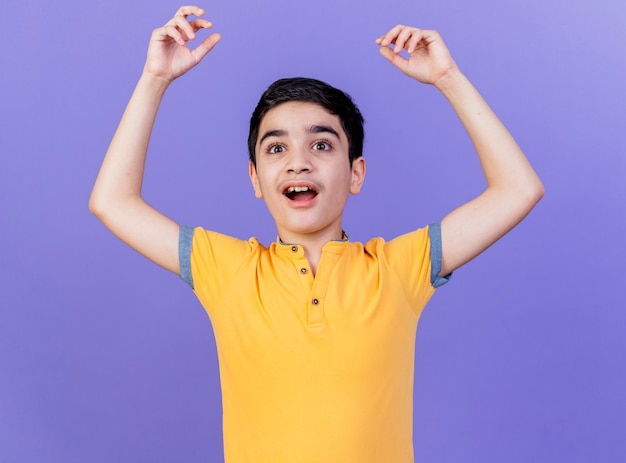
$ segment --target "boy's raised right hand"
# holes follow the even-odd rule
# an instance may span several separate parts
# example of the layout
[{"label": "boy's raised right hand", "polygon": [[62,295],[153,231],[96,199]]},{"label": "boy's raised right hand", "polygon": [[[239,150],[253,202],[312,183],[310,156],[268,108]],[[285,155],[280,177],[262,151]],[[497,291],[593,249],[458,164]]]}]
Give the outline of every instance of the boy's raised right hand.
[{"label": "boy's raised right hand", "polygon": [[[176,13],[165,25],[154,30],[152,34],[148,50],[147,58],[144,68],[144,72],[170,82],[184,74],[200,62],[213,48],[221,38],[220,33],[213,33],[208,36],[194,49],[189,49],[188,42],[196,38],[196,33],[202,29],[208,29],[213,26],[210,21],[198,18],[206,13],[202,8],[195,6],[182,6]],[[189,21],[189,16],[198,17]]]},{"label": "boy's raised right hand", "polygon": [[178,250],[179,225],[174,221],[149,205],[141,195],[146,157],[151,133],[160,103],[169,84],[199,63],[222,37],[216,33],[211,34],[193,50],[188,47],[189,41],[195,39],[197,31],[213,27],[210,22],[201,18],[187,19],[191,16],[203,16],[205,11],[195,6],[184,6],[163,26],[153,31],[143,72],[129,102],[108,150],[91,194],[89,205],[91,211],[119,238],[141,254],[174,273],[180,272]]},{"label": "boy's raised right hand", "polygon": [[[435,85],[442,77],[458,68],[442,38],[437,31],[417,28],[400,24],[392,28],[385,34],[376,39],[376,43],[380,46],[380,52],[384,57],[401,71],[410,77],[422,83]],[[400,54],[402,50],[406,50],[409,58],[405,58]],[[393,44],[394,49],[390,48]]]}]

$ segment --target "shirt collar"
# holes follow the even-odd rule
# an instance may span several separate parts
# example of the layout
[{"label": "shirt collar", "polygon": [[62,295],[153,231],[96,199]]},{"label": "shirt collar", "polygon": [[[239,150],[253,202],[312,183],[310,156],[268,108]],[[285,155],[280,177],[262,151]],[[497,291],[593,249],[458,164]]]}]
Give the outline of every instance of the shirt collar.
[{"label": "shirt collar", "polygon": [[[339,240],[333,240],[330,242],[345,242],[349,241],[349,238],[347,234],[343,229],[342,231],[342,238]],[[295,244],[296,243],[287,243],[282,241],[280,237],[280,236],[277,235],[276,242],[277,245],[286,246],[291,246]]]},{"label": "shirt collar", "polygon": [[[287,243],[282,241],[278,235],[275,244],[275,250],[279,255],[293,257],[304,257],[304,250],[301,245],[293,243]],[[341,254],[345,246],[349,241],[348,235],[342,229],[342,238],[339,240],[332,240],[326,243],[321,251],[323,251]]]}]

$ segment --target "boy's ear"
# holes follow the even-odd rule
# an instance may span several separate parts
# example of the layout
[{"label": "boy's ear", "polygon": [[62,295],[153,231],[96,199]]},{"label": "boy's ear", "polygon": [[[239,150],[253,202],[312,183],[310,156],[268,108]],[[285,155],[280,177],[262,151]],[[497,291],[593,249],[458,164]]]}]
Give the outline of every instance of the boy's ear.
[{"label": "boy's ear", "polygon": [[364,182],[366,171],[366,163],[364,158],[361,156],[353,161],[351,169],[352,171],[352,178],[350,188],[350,193],[353,195],[357,195],[360,191]]},{"label": "boy's ear", "polygon": [[255,193],[255,197],[259,199],[263,197],[259,183],[256,171],[254,164],[250,161],[249,164],[249,174],[252,185]]}]

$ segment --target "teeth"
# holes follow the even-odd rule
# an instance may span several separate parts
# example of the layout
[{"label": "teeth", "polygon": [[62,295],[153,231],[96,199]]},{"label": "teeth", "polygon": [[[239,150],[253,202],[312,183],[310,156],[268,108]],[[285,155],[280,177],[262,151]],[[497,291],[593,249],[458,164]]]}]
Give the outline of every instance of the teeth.
[{"label": "teeth", "polygon": [[289,187],[287,191],[289,193],[297,192],[301,192],[308,191],[309,189],[308,187],[304,186],[291,186],[293,187]]}]

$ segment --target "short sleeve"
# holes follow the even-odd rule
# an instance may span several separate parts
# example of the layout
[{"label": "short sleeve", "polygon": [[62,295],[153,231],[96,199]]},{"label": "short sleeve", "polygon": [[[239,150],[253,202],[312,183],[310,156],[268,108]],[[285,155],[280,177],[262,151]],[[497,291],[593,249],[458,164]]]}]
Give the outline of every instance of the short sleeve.
[{"label": "short sleeve", "polygon": [[209,311],[209,307],[214,307],[221,297],[236,281],[237,272],[247,262],[251,262],[259,252],[259,242],[254,238],[247,240],[241,240],[234,237],[204,229],[200,227],[193,228],[181,225],[179,235],[179,254],[180,276],[193,290],[205,309]]},{"label": "short sleeve", "polygon": [[181,225],[179,233],[179,243],[178,248],[179,256],[180,278],[186,282],[193,290],[194,288],[193,278],[191,270],[191,253],[194,230],[192,227]]},{"label": "short sleeve", "polygon": [[384,253],[387,264],[393,272],[403,288],[406,298],[415,311],[419,313],[429,300],[436,288],[447,282],[448,277],[444,278],[437,277],[441,267],[441,236],[439,224],[433,224],[428,226],[397,237],[385,243],[385,249]]},{"label": "short sleeve", "polygon": [[442,268],[442,249],[441,230],[441,226],[439,222],[429,225],[428,230],[430,245],[430,257],[431,263],[430,280],[433,287],[437,288],[443,285],[449,281],[453,273],[451,273],[443,277],[438,276]]}]

